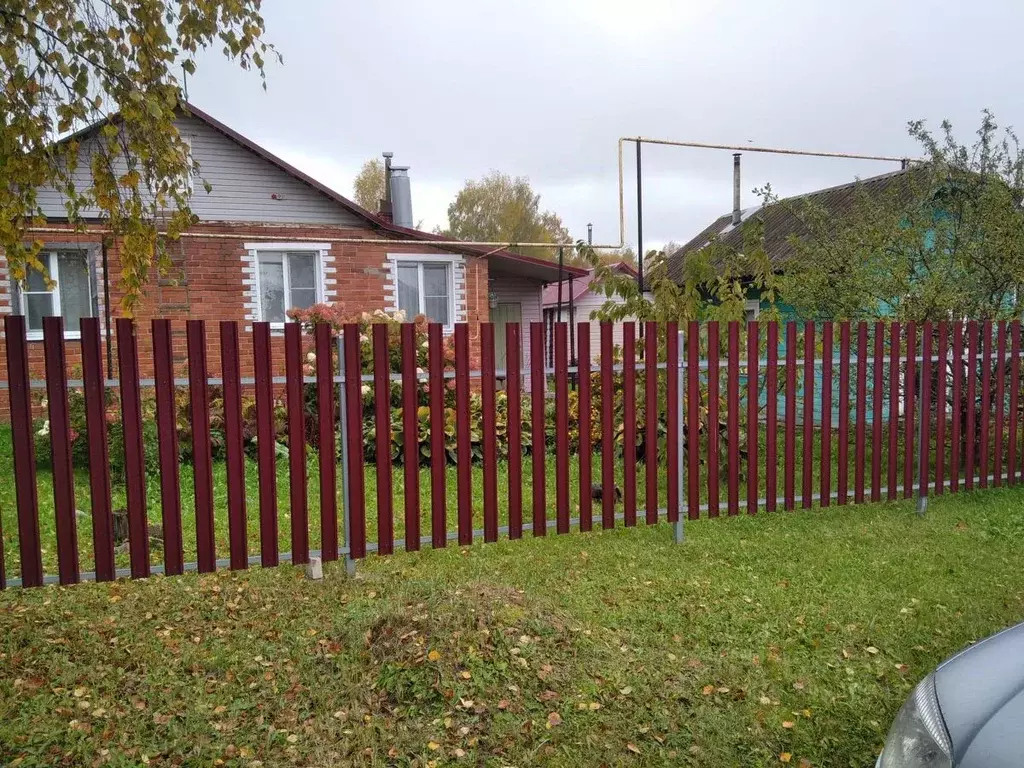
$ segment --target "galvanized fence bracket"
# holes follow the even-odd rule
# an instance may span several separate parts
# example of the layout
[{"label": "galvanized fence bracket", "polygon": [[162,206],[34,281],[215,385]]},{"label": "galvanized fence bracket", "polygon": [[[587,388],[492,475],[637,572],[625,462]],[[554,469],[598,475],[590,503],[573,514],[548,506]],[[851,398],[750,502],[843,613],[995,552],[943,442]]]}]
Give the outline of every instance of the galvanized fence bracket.
[{"label": "galvanized fence bracket", "polygon": [[[345,568],[348,576],[354,577],[356,573],[356,561],[351,555],[352,550],[351,529],[351,488],[349,480],[349,461],[347,407],[347,402],[345,380],[346,376],[344,348],[344,331],[338,335],[339,382],[339,424],[341,447],[341,458],[343,525],[343,544]],[[335,457],[329,457],[333,461]]]}]

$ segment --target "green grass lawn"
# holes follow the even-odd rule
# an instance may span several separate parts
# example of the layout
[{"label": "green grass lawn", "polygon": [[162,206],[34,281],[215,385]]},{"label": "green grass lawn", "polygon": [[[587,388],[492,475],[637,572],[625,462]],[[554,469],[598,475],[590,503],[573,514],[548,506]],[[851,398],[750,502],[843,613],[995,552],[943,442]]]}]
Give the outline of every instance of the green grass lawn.
[{"label": "green grass lawn", "polygon": [[674,546],[669,525],[568,535],[368,559],[349,580],[340,564],[328,565],[324,582],[309,582],[295,567],[0,593],[0,765],[349,765],[762,765],[871,766],[893,716],[914,683],[951,653],[1024,615],[1024,491],[1005,489],[933,499],[926,519],[918,519],[909,503],[768,514],[687,524],[687,543]]}]

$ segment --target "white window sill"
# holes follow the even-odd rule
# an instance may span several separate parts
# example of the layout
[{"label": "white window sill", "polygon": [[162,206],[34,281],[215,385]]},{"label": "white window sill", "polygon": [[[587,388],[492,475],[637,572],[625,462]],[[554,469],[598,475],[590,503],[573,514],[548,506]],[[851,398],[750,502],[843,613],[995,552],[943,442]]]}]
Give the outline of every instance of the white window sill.
[{"label": "white window sill", "polygon": [[[42,332],[36,331],[29,331],[26,335],[26,340],[30,342],[44,341],[44,336]],[[63,336],[65,340],[81,340],[81,335],[80,331],[65,331]]]}]

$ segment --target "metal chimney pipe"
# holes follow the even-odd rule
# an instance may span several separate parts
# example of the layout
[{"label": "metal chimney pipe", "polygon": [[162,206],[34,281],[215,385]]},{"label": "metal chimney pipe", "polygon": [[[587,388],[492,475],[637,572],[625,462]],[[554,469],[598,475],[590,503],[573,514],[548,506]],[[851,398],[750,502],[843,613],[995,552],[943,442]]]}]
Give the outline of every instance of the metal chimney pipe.
[{"label": "metal chimney pipe", "polygon": [[741,222],[741,178],[740,163],[741,153],[733,153],[733,201],[732,226],[738,226]]},{"label": "metal chimney pipe", "polygon": [[380,213],[382,217],[391,222],[393,213],[392,211],[391,172],[391,160],[393,156],[393,152],[384,151],[382,155],[384,159],[384,196],[380,203]]}]

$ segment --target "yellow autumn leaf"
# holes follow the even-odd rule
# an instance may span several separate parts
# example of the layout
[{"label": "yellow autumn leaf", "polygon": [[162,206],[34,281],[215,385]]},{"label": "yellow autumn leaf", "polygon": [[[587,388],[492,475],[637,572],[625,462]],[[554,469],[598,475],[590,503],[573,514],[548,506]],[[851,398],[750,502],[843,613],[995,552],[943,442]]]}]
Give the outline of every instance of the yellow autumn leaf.
[{"label": "yellow autumn leaf", "polygon": [[427,747],[432,751],[436,751],[440,748],[440,744],[434,741],[429,741]]},{"label": "yellow autumn leaf", "polygon": [[782,723],[782,727],[786,729],[792,729],[795,725],[793,721],[783,721]]},{"label": "yellow autumn leaf", "polygon": [[428,660],[432,662],[438,661],[441,657],[440,652],[435,649],[430,651],[427,656]]},{"label": "yellow autumn leaf", "polygon": [[792,756],[790,752],[784,752],[779,755],[780,762],[785,763],[790,763]]}]

